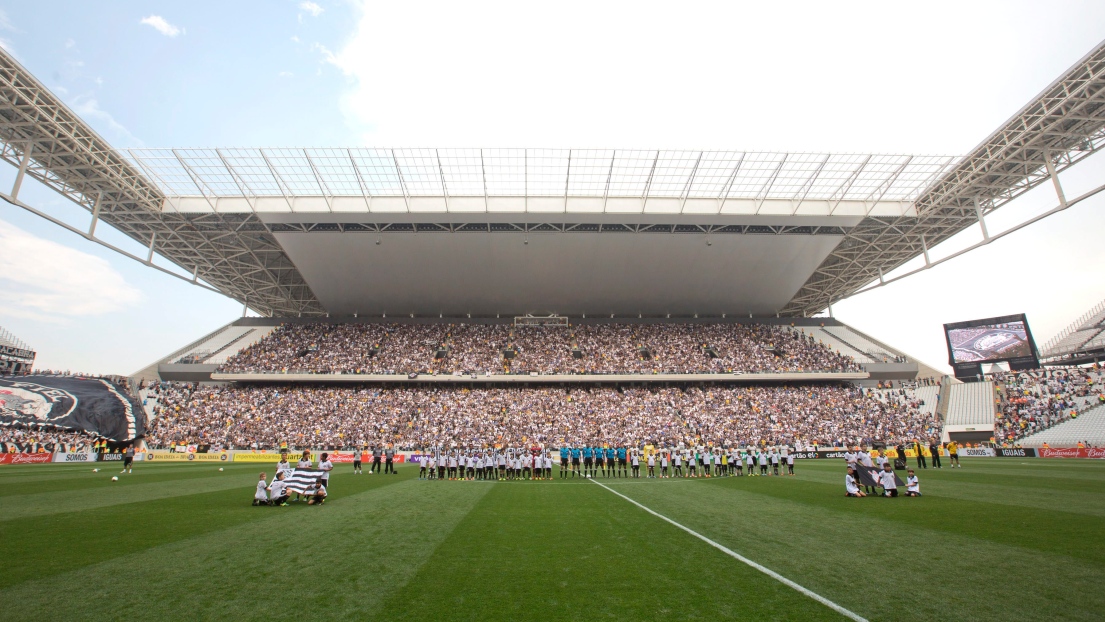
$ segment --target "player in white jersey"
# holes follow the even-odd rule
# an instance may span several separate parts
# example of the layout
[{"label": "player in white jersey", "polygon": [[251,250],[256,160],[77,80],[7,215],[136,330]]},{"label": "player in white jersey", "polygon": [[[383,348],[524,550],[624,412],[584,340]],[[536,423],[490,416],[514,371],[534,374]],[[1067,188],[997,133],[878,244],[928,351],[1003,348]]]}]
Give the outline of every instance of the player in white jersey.
[{"label": "player in white jersey", "polygon": [[747,469],[747,475],[751,477],[751,476],[755,476],[754,468],[754,464],[755,460],[753,454],[750,449],[745,455],[745,462]]},{"label": "player in white jersey", "polygon": [[919,481],[913,469],[909,469],[907,472],[907,477],[906,481],[907,489],[906,496],[915,497],[921,496],[919,489]]},{"label": "player in white jersey", "polygon": [[855,466],[848,466],[847,473],[845,480],[846,488],[846,496],[851,497],[865,497],[866,495],[859,487],[856,482],[855,475]]},{"label": "player in white jersey", "polygon": [[770,452],[769,457],[770,462],[772,467],[773,475],[778,476],[780,475],[779,468],[780,461],[778,451],[773,447]]},{"label": "player in white jersey", "polygon": [[[862,451],[857,447],[855,454],[855,462],[858,463],[857,471],[861,467],[869,471],[875,469],[875,465],[869,452],[870,451]],[[873,487],[867,486],[864,490],[869,494],[876,492]],[[881,469],[881,464],[879,468]]]},{"label": "player in white jersey", "polygon": [[892,469],[891,465],[888,463],[884,465],[884,470],[878,474],[881,487],[884,489],[884,496],[891,497],[897,497],[898,493],[897,489],[896,476]]},{"label": "player in white jersey", "polygon": [[788,475],[792,476],[795,475],[794,470],[795,456],[793,452],[787,452],[785,459],[788,471]]},{"label": "player in white jersey", "polygon": [[639,478],[640,468],[638,451],[635,447],[631,454],[631,462],[632,472],[633,478]]},{"label": "player in white jersey", "polygon": [[362,449],[358,446],[354,446],[352,450],[353,460],[353,474],[362,474]]},{"label": "player in white jersey", "polygon": [[682,452],[679,450],[675,450],[673,453],[673,477],[684,477],[682,466],[683,462]]},{"label": "player in white jersey", "polygon": [[284,472],[278,471],[273,480],[268,486],[268,490],[270,494],[270,505],[277,506],[288,506],[287,501],[289,497],[285,490],[286,485],[283,480],[284,478]]},{"label": "player in white jersey", "polygon": [[260,478],[256,486],[255,496],[252,503],[253,506],[265,506],[269,505],[269,498],[267,492],[267,482],[266,484],[267,475],[265,472],[260,473]]},{"label": "player in white jersey", "polygon": [[333,469],[333,465],[329,458],[329,453],[322,453],[320,456],[320,460],[317,468],[323,471],[323,473],[320,480],[325,487],[329,488],[329,479],[330,473]]}]

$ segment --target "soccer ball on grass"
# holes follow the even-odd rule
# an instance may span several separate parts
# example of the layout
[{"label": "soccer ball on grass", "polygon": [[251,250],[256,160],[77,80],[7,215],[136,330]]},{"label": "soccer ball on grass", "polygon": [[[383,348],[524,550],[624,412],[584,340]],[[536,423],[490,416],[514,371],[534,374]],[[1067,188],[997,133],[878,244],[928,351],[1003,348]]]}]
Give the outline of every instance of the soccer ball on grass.
[{"label": "soccer ball on grass", "polygon": [[223,472],[224,469],[221,466],[218,470],[221,472]]},{"label": "soccer ball on grass", "polygon": [[111,479],[111,481],[115,482],[118,481],[119,478],[117,476],[113,476]]}]

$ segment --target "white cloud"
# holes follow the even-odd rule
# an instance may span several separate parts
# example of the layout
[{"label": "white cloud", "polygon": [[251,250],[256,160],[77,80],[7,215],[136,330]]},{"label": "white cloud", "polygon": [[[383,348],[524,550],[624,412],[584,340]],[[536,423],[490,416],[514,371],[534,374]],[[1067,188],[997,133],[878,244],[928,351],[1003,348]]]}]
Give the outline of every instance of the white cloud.
[{"label": "white cloud", "polygon": [[14,26],[11,22],[6,12],[2,9],[0,9],[0,30],[14,31],[16,30]]},{"label": "white cloud", "polygon": [[0,255],[0,314],[53,322],[64,321],[68,318],[103,314],[123,309],[140,301],[142,297],[141,291],[132,286],[104,259],[34,235],[0,220],[0,248],[5,249]]},{"label": "white cloud", "polygon": [[299,37],[295,35],[294,34],[291,38],[291,41],[297,43],[301,42],[300,41]]},{"label": "white cloud", "polygon": [[[494,2],[475,10],[467,3],[362,2],[351,39],[334,48],[337,64],[351,80],[342,105],[347,122],[366,144],[409,144],[555,147],[728,149],[959,154],[971,148],[1101,39],[1085,27],[1076,42],[1064,34],[1065,22],[1024,19],[994,3],[939,2],[924,12],[906,4],[726,2],[681,3],[679,11],[660,10],[663,4],[632,11],[627,3],[562,1],[555,12],[540,3]],[[1017,45],[996,47],[971,33],[980,28],[1001,31]],[[1032,40],[1049,40],[1048,67]],[[1103,3],[1078,19],[1084,22],[1101,16]],[[972,93],[971,106],[952,106],[965,91]],[[402,97],[381,96],[382,84]],[[943,9],[955,11],[957,20],[946,20]],[[407,24],[411,27],[381,28],[381,24]],[[997,67],[981,74],[977,67]]]},{"label": "white cloud", "polygon": [[292,77],[294,74],[292,72],[286,71],[280,71],[278,75],[280,77]]},{"label": "white cloud", "polygon": [[309,13],[314,17],[317,17],[324,12],[324,8],[315,2],[309,0],[305,0],[299,4],[299,8]]},{"label": "white cloud", "polygon": [[342,65],[338,57],[330,50],[325,46],[317,42],[312,45],[312,50],[318,51],[322,54],[324,62],[337,66],[342,69]]},{"label": "white cloud", "polygon": [[157,15],[151,15],[141,19],[139,23],[151,26],[163,35],[170,37],[175,37],[184,33],[184,30],[170,23],[161,16]]},{"label": "white cloud", "polygon": [[76,43],[74,39],[70,38],[65,41],[64,46],[67,50],[68,49],[75,47]]},{"label": "white cloud", "polygon": [[[79,116],[88,120],[99,120],[114,136],[106,137],[114,143],[122,143],[117,145],[121,147],[134,146],[142,146],[143,142],[120,123],[109,113],[101,108],[95,98],[87,95],[82,95],[75,98],[71,103],[71,109]],[[99,125],[93,122],[94,126]]]}]

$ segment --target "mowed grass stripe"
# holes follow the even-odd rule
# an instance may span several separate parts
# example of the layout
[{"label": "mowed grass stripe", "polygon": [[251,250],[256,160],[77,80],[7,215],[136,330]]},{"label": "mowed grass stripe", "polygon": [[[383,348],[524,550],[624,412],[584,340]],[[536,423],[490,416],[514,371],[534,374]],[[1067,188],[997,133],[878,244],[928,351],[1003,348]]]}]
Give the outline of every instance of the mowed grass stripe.
[{"label": "mowed grass stripe", "polygon": [[[143,465],[129,474],[121,474],[118,465],[107,466],[67,465],[50,473],[43,473],[27,470],[20,476],[0,480],[0,499],[5,497],[67,491],[83,491],[95,489],[116,489],[134,482],[150,483],[209,478],[214,477],[221,466],[228,472],[253,472],[255,477],[262,470],[243,465],[237,467],[215,463],[202,465],[184,465],[148,467]],[[111,482],[112,476],[118,476],[121,482]],[[93,472],[92,468],[100,468],[99,473]],[[270,475],[275,469],[269,469]]]},{"label": "mowed grass stripe", "polygon": [[[884,518],[908,525],[1007,544],[1015,543],[1017,547],[1041,553],[1062,555],[1086,560],[1096,564],[1105,564],[1105,528],[1102,520],[1091,512],[1068,512],[1057,509],[1040,509],[1034,492],[1011,490],[998,502],[966,500],[963,491],[955,490],[950,496],[926,489],[923,497],[916,499],[902,497],[892,500],[876,498],[850,499],[843,496],[843,486],[799,479],[767,478],[723,478],[704,481],[704,485],[715,487],[732,487],[751,493],[804,504],[810,513],[829,508],[859,516]],[[1086,503],[1096,507],[1101,504],[1100,498],[1088,494]],[[1064,507],[1078,508],[1077,504]]]},{"label": "mowed grass stripe", "polygon": [[[5,552],[15,559],[33,559],[36,563],[14,564],[0,575],[0,587],[7,587],[27,580],[41,578],[122,557],[140,551],[249,522],[270,518],[287,508],[258,508],[251,505],[254,479],[227,489],[196,493],[182,493],[164,497],[153,494],[144,499],[69,512],[31,516],[0,522],[0,542],[5,542]],[[398,483],[398,479],[386,478],[335,478],[334,486],[348,495]],[[148,488],[134,487],[149,492]]]},{"label": "mowed grass stripe", "polygon": [[[486,486],[492,489],[448,536],[418,574],[388,599],[378,615],[393,620],[546,620],[647,619],[712,620],[727,619],[786,620],[841,620],[841,615],[723,554],[718,550],[590,484],[561,485],[545,482],[520,482],[488,485],[448,482],[422,482],[426,495],[440,488]],[[432,533],[439,527],[431,521],[423,527]],[[685,489],[702,487],[666,486]]]},{"label": "mowed grass stripe", "polygon": [[[1057,616],[1073,620],[1098,620],[1105,601],[1099,586],[1105,578],[1101,564],[1057,553],[1047,553],[1018,546],[1022,530],[999,537],[979,538],[942,529],[943,517],[964,507],[958,499],[924,506],[935,499],[848,499],[837,489],[780,478],[700,480],[696,486],[624,487],[627,495],[753,560],[759,561],[816,592],[872,620],[896,620],[904,610],[917,619],[981,619],[1030,620]],[[1069,538],[1060,525],[1035,525],[1025,529],[1050,529],[1055,540]],[[927,516],[927,521],[907,521],[899,510],[907,504],[907,511]],[[984,525],[988,514],[971,517]],[[991,511],[1004,512],[1009,508],[995,507]]]},{"label": "mowed grass stripe", "polygon": [[[30,517],[71,512],[218,491],[252,489],[258,480],[259,469],[249,467],[229,468],[224,472],[218,472],[219,467],[205,468],[201,471],[190,465],[181,465],[177,473],[169,472],[150,474],[139,471],[128,475],[101,472],[89,478],[83,473],[78,474],[77,480],[82,486],[67,484],[61,490],[8,496],[0,504],[0,522]],[[41,483],[36,487],[50,489],[50,484]],[[121,477],[119,482],[111,482],[111,476]]]},{"label": "mowed grass stripe", "polygon": [[[405,475],[395,477],[395,485],[381,485],[360,493],[335,498],[321,507],[250,508],[257,520],[140,551],[113,560],[0,590],[0,602],[20,604],[4,613],[8,619],[58,619],[66,617],[95,617],[100,610],[103,618],[174,617],[173,612],[195,619],[279,620],[284,619],[367,619],[383,600],[415,574],[437,546],[488,490],[487,486],[425,488]],[[190,520],[194,514],[185,512],[165,520]],[[239,493],[234,502],[240,505],[244,499]]]},{"label": "mowed grass stripe", "polygon": [[597,481],[591,480],[597,485],[648,513],[659,518],[685,532],[697,538],[750,567],[814,600],[844,616],[857,622],[867,622],[866,619],[847,609],[764,566],[747,558],[687,527],[667,517],[652,510],[627,496],[612,489]]},{"label": "mowed grass stripe", "polygon": [[[1099,517],[1105,516],[1105,463],[1099,463],[1098,479],[1065,477],[1054,471],[1043,471],[1049,475],[1041,477],[1027,477],[1015,470],[1006,473],[999,469],[988,469],[984,472],[974,469],[974,464],[962,469],[916,470],[923,494],[928,497],[954,498],[969,502],[980,502],[1017,507],[1030,507],[1047,511],[1060,511]],[[835,487],[842,491],[845,468],[843,462],[807,461],[796,469],[799,480],[817,482]],[[904,479],[905,473],[899,475]]]}]

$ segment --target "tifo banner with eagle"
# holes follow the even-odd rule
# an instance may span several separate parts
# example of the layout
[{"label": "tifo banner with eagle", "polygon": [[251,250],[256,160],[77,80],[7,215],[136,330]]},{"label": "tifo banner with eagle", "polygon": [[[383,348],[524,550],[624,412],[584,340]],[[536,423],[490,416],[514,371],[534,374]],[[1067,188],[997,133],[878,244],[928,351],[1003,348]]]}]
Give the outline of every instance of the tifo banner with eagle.
[{"label": "tifo banner with eagle", "polygon": [[45,425],[91,432],[115,441],[125,441],[144,434],[145,416],[142,406],[121,387],[105,379],[65,376],[32,375],[16,377],[0,377],[0,425]]}]

